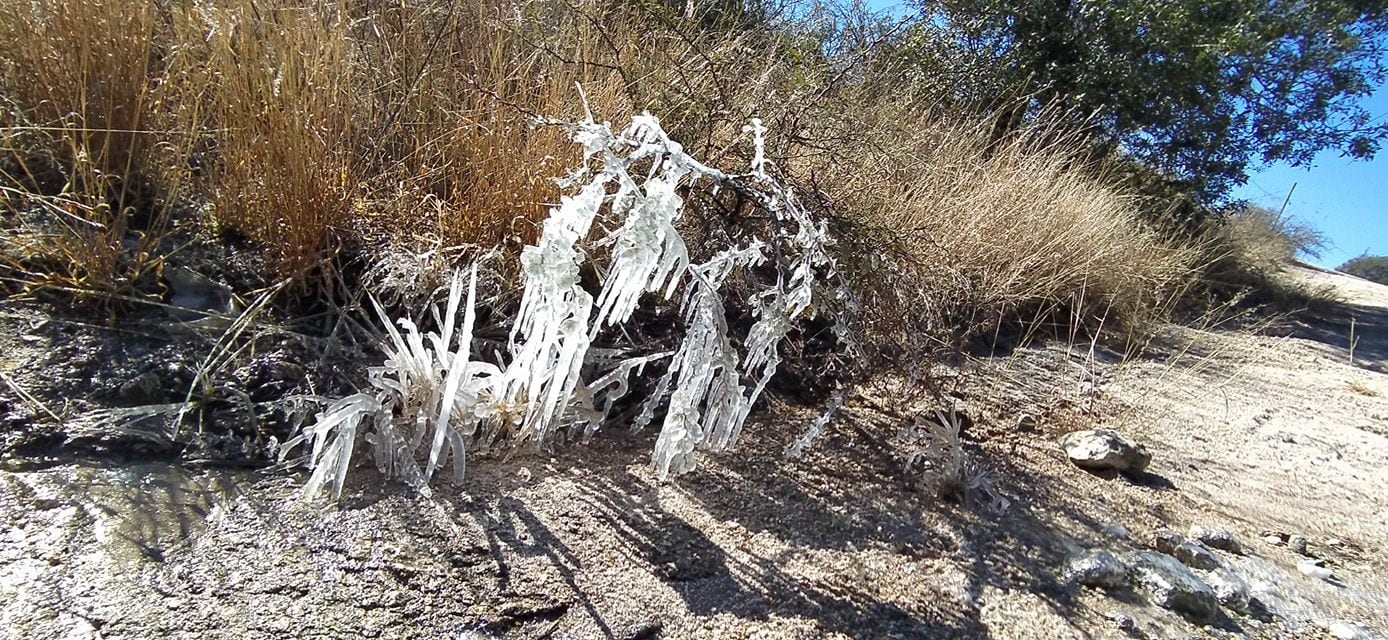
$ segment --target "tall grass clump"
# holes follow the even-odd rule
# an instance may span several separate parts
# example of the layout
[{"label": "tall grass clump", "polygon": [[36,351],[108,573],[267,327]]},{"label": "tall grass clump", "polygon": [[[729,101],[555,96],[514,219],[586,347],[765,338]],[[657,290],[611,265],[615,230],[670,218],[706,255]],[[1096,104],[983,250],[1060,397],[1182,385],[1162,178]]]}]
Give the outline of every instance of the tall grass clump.
[{"label": "tall grass clump", "polygon": [[281,274],[302,277],[328,261],[348,241],[365,238],[490,246],[533,236],[533,223],[556,194],[551,179],[558,171],[556,163],[573,155],[557,132],[532,130],[533,114],[558,112],[560,103],[577,104],[573,75],[537,68],[536,58],[518,53],[499,6],[473,1],[410,6],[381,3],[225,3],[189,16],[188,33],[210,33],[194,65],[206,72],[207,101],[202,128],[211,131],[215,166],[208,177],[215,224],[241,232],[265,245]]},{"label": "tall grass clump", "polygon": [[160,266],[154,247],[162,232],[168,210],[155,203],[161,192],[169,190],[177,172],[171,171],[165,102],[173,96],[161,70],[171,54],[165,41],[169,14],[154,1],[122,0],[70,1],[5,2],[0,8],[0,88],[6,124],[0,132],[0,197],[6,216],[4,265],[9,281],[32,289],[50,287],[97,293],[129,293]]},{"label": "tall grass clump", "polygon": [[1309,225],[1281,211],[1255,205],[1246,205],[1232,211],[1223,218],[1215,233],[1221,247],[1229,253],[1229,257],[1244,268],[1262,274],[1272,274],[1280,271],[1303,256],[1318,257],[1328,244],[1325,236]]},{"label": "tall grass clump", "polygon": [[1196,254],[1144,225],[1131,199],[1085,169],[1082,140],[1040,124],[1014,137],[997,141],[988,126],[952,118],[921,122],[896,112],[873,125],[872,139],[828,178],[828,191],[839,194],[842,222],[850,227],[857,258],[849,268],[856,268],[869,332],[887,343],[909,348],[911,342],[957,340],[998,329],[998,323],[1015,318],[1026,323],[1055,319],[1084,328],[1130,329],[1159,316],[1182,292],[1192,278]]}]

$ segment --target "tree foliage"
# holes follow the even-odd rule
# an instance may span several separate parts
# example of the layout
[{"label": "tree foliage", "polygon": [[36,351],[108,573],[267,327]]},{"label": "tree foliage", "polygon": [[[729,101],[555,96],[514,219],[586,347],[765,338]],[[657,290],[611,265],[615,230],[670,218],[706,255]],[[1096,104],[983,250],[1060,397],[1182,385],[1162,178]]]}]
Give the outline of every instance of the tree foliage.
[{"label": "tree foliage", "polygon": [[1356,158],[1371,158],[1388,132],[1388,124],[1376,120],[1358,102],[1385,78],[1384,49],[1388,39],[1388,5],[1375,0],[1229,0],[1218,2],[1167,0],[918,0],[923,15],[897,52],[916,65],[920,78],[948,98],[1003,112],[1012,124],[1046,106],[1079,116],[1113,148],[1165,172],[1204,201],[1216,200],[1245,179],[1249,164],[1281,161],[1304,166],[1321,150],[1336,149]]},{"label": "tree foliage", "polygon": [[1388,285],[1388,256],[1374,256],[1364,255],[1352,259],[1339,266],[1337,270],[1352,275],[1382,284]]}]

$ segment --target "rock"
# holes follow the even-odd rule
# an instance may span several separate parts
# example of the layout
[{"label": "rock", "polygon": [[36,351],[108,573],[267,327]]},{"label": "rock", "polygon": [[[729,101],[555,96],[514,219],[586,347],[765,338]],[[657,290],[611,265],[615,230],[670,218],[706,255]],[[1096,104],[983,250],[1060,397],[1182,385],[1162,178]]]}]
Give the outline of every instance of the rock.
[{"label": "rock", "polygon": [[1342,622],[1337,622],[1329,625],[1328,630],[1330,635],[1334,638],[1341,640],[1370,640],[1371,636],[1369,631],[1363,627]]},{"label": "rock", "polygon": [[1136,551],[1127,556],[1127,560],[1132,569],[1136,584],[1148,594],[1153,602],[1165,608],[1190,615],[1199,619],[1210,619],[1219,613],[1219,601],[1213,589],[1203,580],[1175,558],[1165,554],[1147,551]]},{"label": "rock", "polygon": [[[167,301],[171,306],[198,311],[217,313],[227,313],[231,311],[232,292],[230,287],[213,281],[191,270],[179,267],[166,267],[163,272],[164,278],[168,285],[169,293]],[[201,313],[171,312],[177,318],[183,320],[202,318]]]},{"label": "rock", "polygon": [[1082,585],[1106,589],[1120,589],[1127,585],[1130,568],[1111,552],[1101,549],[1083,552],[1070,561],[1065,572],[1068,581]]},{"label": "rock", "polygon": [[1184,537],[1178,532],[1170,530],[1159,530],[1154,535],[1153,548],[1163,553],[1173,554],[1176,548],[1183,544],[1185,541]]},{"label": "rock", "polygon": [[1262,539],[1267,543],[1276,546],[1280,546],[1286,543],[1286,537],[1282,534],[1267,534],[1269,535],[1264,535]]},{"label": "rock", "polygon": [[1102,527],[1100,531],[1104,536],[1114,540],[1123,541],[1129,541],[1133,540],[1133,536],[1129,529],[1120,524],[1112,523]]},{"label": "rock", "polygon": [[1115,623],[1119,630],[1127,634],[1131,635],[1136,633],[1138,629],[1138,623],[1136,618],[1131,614],[1120,612],[1109,616],[1111,620]]},{"label": "rock", "polygon": [[1291,534],[1287,539],[1287,545],[1289,549],[1298,554],[1303,555],[1307,555],[1307,550],[1308,542],[1306,537],[1301,534]]},{"label": "rock", "polygon": [[1092,429],[1068,433],[1060,439],[1060,443],[1073,463],[1081,468],[1098,471],[1108,470],[1129,471],[1140,471],[1146,468],[1151,460],[1151,455],[1140,445],[1114,431],[1106,429]]},{"label": "rock", "polygon": [[1250,596],[1248,584],[1240,577],[1229,569],[1221,567],[1211,571],[1206,580],[1213,590],[1219,602],[1227,608],[1238,613],[1245,614],[1250,611]]},{"label": "rock", "polygon": [[1218,549],[1237,554],[1243,553],[1241,545],[1235,536],[1228,530],[1220,527],[1195,525],[1189,529],[1189,537],[1211,548]]},{"label": "rock", "polygon": [[120,385],[118,391],[120,399],[125,402],[135,404],[141,404],[155,402],[163,397],[165,384],[157,372],[150,370],[140,374]]},{"label": "rock", "polygon": [[1326,581],[1332,581],[1335,577],[1332,571],[1322,565],[1321,561],[1314,560],[1303,561],[1298,563],[1298,570],[1305,575]]},{"label": "rock", "polygon": [[1192,540],[1184,542],[1176,547],[1172,554],[1183,563],[1192,568],[1211,570],[1219,566],[1219,559],[1210,549],[1200,542]]}]

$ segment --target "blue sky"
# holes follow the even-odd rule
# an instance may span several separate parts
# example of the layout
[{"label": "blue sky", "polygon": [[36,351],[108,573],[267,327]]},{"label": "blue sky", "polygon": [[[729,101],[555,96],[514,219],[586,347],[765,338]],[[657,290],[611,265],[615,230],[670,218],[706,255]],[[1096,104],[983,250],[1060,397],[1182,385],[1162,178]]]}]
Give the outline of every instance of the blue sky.
[{"label": "blue sky", "polygon": [[[1234,192],[1233,196],[1276,209],[1280,208],[1293,184],[1297,185],[1287,208],[1288,213],[1312,225],[1326,235],[1333,245],[1321,257],[1310,261],[1332,268],[1363,253],[1388,255],[1388,144],[1375,159],[1371,161],[1352,161],[1333,151],[1321,152],[1311,168],[1294,168],[1284,165],[1275,165],[1252,173],[1248,183]],[[1384,85],[1364,103],[1370,112],[1379,119],[1388,118],[1388,85]]]}]

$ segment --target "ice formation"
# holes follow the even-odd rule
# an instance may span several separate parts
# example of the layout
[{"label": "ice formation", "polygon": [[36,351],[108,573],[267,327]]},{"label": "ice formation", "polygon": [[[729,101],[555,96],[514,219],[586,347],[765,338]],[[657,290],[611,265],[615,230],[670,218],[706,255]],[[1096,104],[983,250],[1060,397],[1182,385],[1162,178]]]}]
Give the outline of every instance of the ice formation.
[{"label": "ice formation", "polygon": [[[566,126],[585,151],[585,164],[569,181],[582,186],[552,210],[535,245],[524,247],[520,259],[524,290],[504,363],[471,361],[477,269],[474,265],[463,302],[463,277],[454,275],[444,311],[433,310],[440,329],[424,334],[408,318],[394,322],[376,305],[386,327],[386,361],[369,372],[369,390],[333,402],[284,449],[309,443],[310,493],[329,486],[338,495],[358,436],[370,443],[379,469],[426,492],[432,475],[451,457],[455,479],[465,473],[466,453],[504,439],[503,446],[546,445],[574,432],[590,437],[627,390],[631,373],[668,358],[669,364],[631,426],[638,430],[654,421],[661,402],[668,402],[652,460],[661,476],[691,470],[696,448],[722,449],[735,443],[750,411],[780,364],[779,346],[797,319],[813,311],[817,283],[834,272],[826,230],[799,203],[792,191],[771,177],[764,151],[765,127],[756,119],[744,130],[752,136],[754,155],[749,173],[730,175],[697,162],[667,135],[656,118],[646,112],[620,132],[591,118]],[[686,208],[679,189],[696,186],[709,189],[731,188],[753,200],[775,220],[772,238],[726,249],[701,264],[691,264],[689,251],[675,224]],[[603,328],[628,322],[646,294],[672,295],[681,290],[685,335],[675,352],[629,357],[591,346]],[[741,358],[729,333],[720,289],[731,273],[767,262],[768,246],[775,252],[776,281],[754,297],[757,319],[744,340],[746,358]],[[612,247],[596,299],[580,283],[580,270],[591,246]],[[597,219],[613,230],[606,238],[589,238]]]}]

